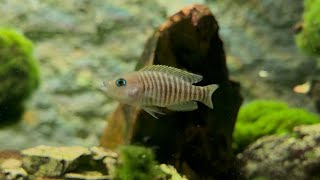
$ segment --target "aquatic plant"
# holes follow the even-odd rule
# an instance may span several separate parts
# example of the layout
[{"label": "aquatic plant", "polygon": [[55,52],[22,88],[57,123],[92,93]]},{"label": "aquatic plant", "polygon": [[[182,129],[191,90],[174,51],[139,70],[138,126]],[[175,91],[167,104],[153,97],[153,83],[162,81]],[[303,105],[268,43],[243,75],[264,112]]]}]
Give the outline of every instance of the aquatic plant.
[{"label": "aquatic plant", "polygon": [[116,173],[116,179],[125,180],[146,180],[155,179],[155,177],[159,177],[158,179],[162,176],[164,175],[160,170],[157,165],[157,163],[155,159],[155,156],[152,150],[141,146],[129,145],[125,146],[121,146],[119,149],[120,153],[120,162],[117,168]]},{"label": "aquatic plant", "polygon": [[237,120],[235,128],[233,135],[234,142],[233,143],[233,147],[236,152],[240,152],[248,145],[260,137],[267,135],[274,134],[290,134],[295,126],[303,124],[311,124],[320,123],[320,118],[314,114],[301,109],[293,108],[289,108],[288,105],[282,102],[274,101],[257,100],[247,104],[240,109]]},{"label": "aquatic plant", "polygon": [[319,14],[320,10],[320,0],[304,0],[304,7],[303,20],[302,31],[297,34],[295,38],[296,39],[296,43],[298,47],[307,53],[316,55],[320,55],[320,18]]},{"label": "aquatic plant", "polygon": [[33,56],[33,43],[21,34],[14,30],[5,28],[0,28],[0,78],[1,82],[0,87],[0,122],[2,125],[8,123],[12,123],[21,118],[24,108],[24,102],[32,93],[39,85],[39,73],[37,64]]}]

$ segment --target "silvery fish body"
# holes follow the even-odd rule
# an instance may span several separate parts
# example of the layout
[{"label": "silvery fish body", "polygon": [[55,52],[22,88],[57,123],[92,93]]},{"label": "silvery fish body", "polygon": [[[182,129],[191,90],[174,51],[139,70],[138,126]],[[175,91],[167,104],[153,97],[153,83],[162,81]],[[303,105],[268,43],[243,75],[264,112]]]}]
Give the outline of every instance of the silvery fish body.
[{"label": "silvery fish body", "polygon": [[104,88],[107,95],[123,103],[140,107],[156,118],[155,113],[163,114],[158,107],[165,107],[170,110],[175,111],[192,111],[198,109],[197,101],[201,102],[212,109],[213,107],[211,97],[213,93],[218,87],[218,85],[214,84],[202,87],[193,85],[193,84],[202,80],[202,76],[185,71],[172,67],[161,65],[151,65],[153,66],[148,66],[140,70],[126,74],[116,79],[104,83]]}]

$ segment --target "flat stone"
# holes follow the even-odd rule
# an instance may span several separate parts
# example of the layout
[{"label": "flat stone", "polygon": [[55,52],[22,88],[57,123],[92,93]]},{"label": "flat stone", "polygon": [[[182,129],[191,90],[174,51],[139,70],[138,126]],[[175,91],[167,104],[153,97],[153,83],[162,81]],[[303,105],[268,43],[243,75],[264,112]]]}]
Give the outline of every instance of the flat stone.
[{"label": "flat stone", "polygon": [[40,146],[35,147],[27,149],[22,151],[23,158],[22,162],[22,166],[29,174],[37,176],[44,176],[55,177],[62,176],[66,172],[74,169],[83,161],[89,157],[90,151],[86,148],[78,146],[70,147],[58,147]]},{"label": "flat stone", "polygon": [[93,159],[97,160],[101,160],[107,157],[116,158],[118,158],[118,154],[108,149],[101,147],[96,146],[94,147],[89,148],[90,152],[91,151],[93,158]]},{"label": "flat stone", "polygon": [[102,173],[95,171],[86,171],[88,172],[76,173],[68,173],[65,175],[65,179],[70,180],[107,180],[111,179],[111,177],[107,175],[103,175]]},{"label": "flat stone", "polygon": [[159,166],[161,171],[165,173],[168,176],[166,177],[171,177],[168,179],[173,180],[186,180],[188,179],[184,176],[181,176],[173,166],[164,164],[162,164]]},{"label": "flat stone", "polygon": [[10,169],[5,169],[2,171],[1,172],[3,175],[3,179],[8,180],[22,180],[26,179],[28,175],[26,171],[22,168],[14,168]]},{"label": "flat stone", "polygon": [[104,158],[103,162],[105,165],[108,172],[108,176],[109,175],[113,177],[115,176],[117,161],[117,159],[111,157],[108,157]]},{"label": "flat stone", "polygon": [[2,162],[1,161],[0,168],[1,169],[12,169],[21,167],[21,160],[10,158],[11,159],[7,159]]}]

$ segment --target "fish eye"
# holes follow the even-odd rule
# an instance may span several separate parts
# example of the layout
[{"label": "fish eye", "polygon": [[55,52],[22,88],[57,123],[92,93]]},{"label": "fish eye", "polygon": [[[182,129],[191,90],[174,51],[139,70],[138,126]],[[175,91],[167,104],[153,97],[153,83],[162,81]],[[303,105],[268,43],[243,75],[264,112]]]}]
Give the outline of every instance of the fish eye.
[{"label": "fish eye", "polygon": [[126,80],[122,78],[120,78],[115,81],[117,82],[115,82],[118,87],[125,86],[126,84]]}]

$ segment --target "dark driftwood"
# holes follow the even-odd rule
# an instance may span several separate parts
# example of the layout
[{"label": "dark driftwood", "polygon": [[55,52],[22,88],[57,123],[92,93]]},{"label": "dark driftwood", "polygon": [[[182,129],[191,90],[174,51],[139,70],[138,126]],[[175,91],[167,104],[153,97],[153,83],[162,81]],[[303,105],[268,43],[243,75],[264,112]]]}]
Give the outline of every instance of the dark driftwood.
[{"label": "dark driftwood", "polygon": [[101,139],[101,145],[110,148],[114,148],[121,144],[129,143],[132,144],[140,144],[154,148],[159,161],[173,164],[180,172],[185,174],[192,179],[211,179],[234,178],[236,176],[233,168],[235,163],[231,151],[231,146],[232,134],[238,110],[242,102],[242,98],[239,92],[239,84],[229,80],[224,51],[222,42],[218,34],[218,26],[217,22],[209,9],[201,5],[191,5],[172,16],[162,25],[148,41],[144,50],[141,61],[137,64],[137,70],[146,65],[157,64],[163,64],[185,69],[189,71],[203,75],[205,79],[196,85],[219,84],[220,88],[215,92],[212,98],[214,109],[212,110],[199,102],[199,110],[188,112],[173,112],[167,111],[167,116],[160,116],[160,119],[155,119],[145,112],[137,108],[125,105],[119,105],[115,112],[109,117],[108,124]]},{"label": "dark driftwood", "polygon": [[313,100],[314,100],[316,109],[319,114],[320,112],[320,80],[312,80],[311,82],[311,86],[309,91],[308,94]]}]

